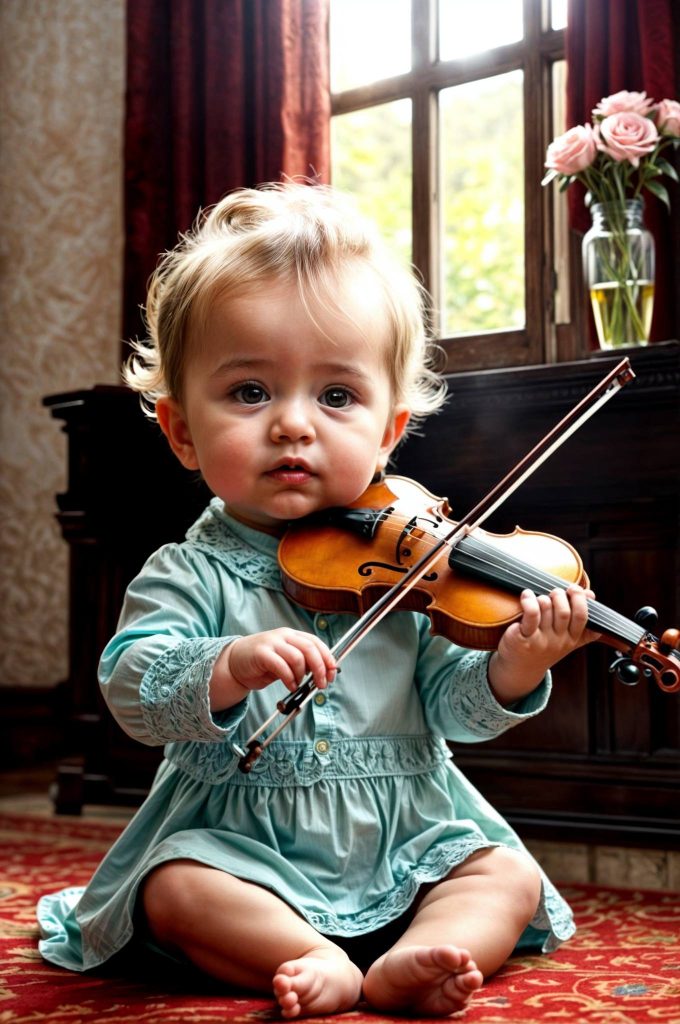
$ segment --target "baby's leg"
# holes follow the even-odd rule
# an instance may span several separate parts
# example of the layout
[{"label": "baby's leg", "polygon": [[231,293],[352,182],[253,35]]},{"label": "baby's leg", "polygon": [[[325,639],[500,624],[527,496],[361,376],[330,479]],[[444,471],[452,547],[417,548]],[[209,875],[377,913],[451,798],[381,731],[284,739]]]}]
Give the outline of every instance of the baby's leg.
[{"label": "baby's leg", "polygon": [[512,952],[520,935],[534,915],[540,894],[540,876],[529,858],[514,851],[499,847],[478,852],[452,871],[446,879],[430,888],[422,898],[411,923],[401,938],[370,967],[364,983],[364,996],[378,1010],[407,1010],[424,1015],[447,1015],[462,1008],[486,976],[497,970]]},{"label": "baby's leg", "polygon": [[148,926],[155,941],[163,947],[180,951],[197,967],[216,978],[235,985],[269,993],[273,990],[285,1018],[350,1010],[360,999],[362,974],[341,949],[320,935],[288,905],[269,891],[225,873],[190,860],[167,862],[152,872],[145,882],[142,900]]}]

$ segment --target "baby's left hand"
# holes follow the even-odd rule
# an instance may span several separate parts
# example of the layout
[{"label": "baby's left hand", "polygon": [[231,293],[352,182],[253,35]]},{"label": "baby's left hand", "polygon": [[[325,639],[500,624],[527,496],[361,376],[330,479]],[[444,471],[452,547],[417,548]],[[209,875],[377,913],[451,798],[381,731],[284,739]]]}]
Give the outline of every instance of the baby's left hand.
[{"label": "baby's left hand", "polygon": [[530,692],[542,679],[549,668],[577,648],[598,638],[600,634],[587,629],[588,613],[587,601],[594,598],[594,592],[572,583],[566,590],[556,589],[548,595],[536,595],[530,590],[523,591],[520,597],[522,616],[520,620],[510,625],[501,638],[497,651],[492,657],[489,667],[489,680],[498,699],[503,703],[508,703]]}]

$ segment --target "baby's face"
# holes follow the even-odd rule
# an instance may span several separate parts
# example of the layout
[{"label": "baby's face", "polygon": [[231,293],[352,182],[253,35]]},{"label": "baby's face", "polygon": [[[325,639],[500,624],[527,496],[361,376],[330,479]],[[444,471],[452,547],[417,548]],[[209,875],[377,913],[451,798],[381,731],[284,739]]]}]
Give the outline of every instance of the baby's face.
[{"label": "baby's face", "polygon": [[193,338],[185,367],[182,402],[162,398],[158,406],[159,421],[183,465],[201,472],[208,486],[237,515],[253,524],[274,527],[327,507],[346,506],[362,494],[377,470],[383,469],[408,420],[407,407],[394,405],[387,360],[388,328],[375,281],[368,270],[353,268],[346,273],[338,303],[344,317],[315,306],[311,317],[302,303],[295,284],[279,280],[238,297],[216,299],[199,337]]}]

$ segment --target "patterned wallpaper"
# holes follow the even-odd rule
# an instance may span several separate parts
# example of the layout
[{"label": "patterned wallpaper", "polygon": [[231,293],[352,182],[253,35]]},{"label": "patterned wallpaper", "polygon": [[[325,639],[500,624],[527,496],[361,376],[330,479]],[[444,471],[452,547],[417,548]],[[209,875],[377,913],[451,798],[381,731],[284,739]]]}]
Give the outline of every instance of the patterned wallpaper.
[{"label": "patterned wallpaper", "polygon": [[54,519],[55,493],[66,488],[66,441],[59,424],[40,403],[43,395],[118,381],[122,263],[122,123],[124,104],[124,0],[0,0],[0,314],[0,600],[0,685],[51,685],[63,679],[67,670],[67,546]]}]

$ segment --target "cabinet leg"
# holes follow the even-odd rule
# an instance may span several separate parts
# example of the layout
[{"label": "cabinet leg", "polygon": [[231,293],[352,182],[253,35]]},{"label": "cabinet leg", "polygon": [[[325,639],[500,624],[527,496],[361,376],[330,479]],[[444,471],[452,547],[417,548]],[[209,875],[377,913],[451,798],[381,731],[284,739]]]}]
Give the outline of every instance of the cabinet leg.
[{"label": "cabinet leg", "polygon": [[55,814],[81,815],[84,803],[84,764],[77,762],[64,762],[58,766],[56,782],[53,798]]}]

